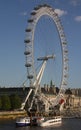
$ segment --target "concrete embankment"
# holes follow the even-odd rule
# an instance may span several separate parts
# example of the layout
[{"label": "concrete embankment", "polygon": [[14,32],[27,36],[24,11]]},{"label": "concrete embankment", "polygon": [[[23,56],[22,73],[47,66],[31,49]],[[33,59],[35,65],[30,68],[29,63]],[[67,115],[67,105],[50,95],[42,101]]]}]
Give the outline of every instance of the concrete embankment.
[{"label": "concrete embankment", "polygon": [[27,115],[26,111],[0,111],[0,120],[9,119],[15,119],[15,118],[27,116]]},{"label": "concrete embankment", "polygon": [[79,108],[75,108],[77,109],[72,109],[64,110],[62,114],[64,118],[68,118],[66,117],[70,118],[74,117],[75,118],[81,118],[81,109]]}]

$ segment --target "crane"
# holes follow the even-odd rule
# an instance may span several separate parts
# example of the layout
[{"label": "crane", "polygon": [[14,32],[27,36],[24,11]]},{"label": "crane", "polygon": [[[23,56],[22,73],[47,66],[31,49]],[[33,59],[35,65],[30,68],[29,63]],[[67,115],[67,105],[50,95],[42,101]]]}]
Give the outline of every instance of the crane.
[{"label": "crane", "polygon": [[[21,110],[23,110],[27,101],[33,90],[34,90],[34,95],[29,109],[31,109],[34,101],[35,99],[35,97],[39,88],[40,83],[45,69],[47,61],[50,59],[54,59],[56,57],[53,55],[49,55],[44,57],[40,57],[36,60],[42,60],[43,61],[42,66],[40,69],[40,70],[36,78],[36,79],[33,84],[33,87],[35,87],[35,91],[33,88],[30,88],[29,92],[26,97],[24,101],[21,105],[20,111]],[[42,93],[41,97],[45,97]]]}]

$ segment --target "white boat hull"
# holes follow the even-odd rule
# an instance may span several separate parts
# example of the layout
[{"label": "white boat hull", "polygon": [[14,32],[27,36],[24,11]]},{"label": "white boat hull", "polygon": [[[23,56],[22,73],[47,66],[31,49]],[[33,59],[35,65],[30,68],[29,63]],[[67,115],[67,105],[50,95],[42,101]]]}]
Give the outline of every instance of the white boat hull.
[{"label": "white boat hull", "polygon": [[47,126],[51,126],[59,124],[63,123],[62,122],[62,118],[60,117],[55,117],[53,118],[44,120],[44,121],[39,123],[39,126],[43,127]]}]

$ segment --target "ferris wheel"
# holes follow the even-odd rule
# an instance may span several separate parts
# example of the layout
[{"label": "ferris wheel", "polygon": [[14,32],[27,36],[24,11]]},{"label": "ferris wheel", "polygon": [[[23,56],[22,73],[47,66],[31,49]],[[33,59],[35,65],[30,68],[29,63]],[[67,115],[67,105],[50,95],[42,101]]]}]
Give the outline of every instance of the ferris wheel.
[{"label": "ferris wheel", "polygon": [[[53,8],[46,4],[42,5],[39,5],[33,9],[33,11],[31,13],[31,17],[28,21],[28,26],[25,31],[26,31],[26,39],[24,40],[25,44],[25,50],[24,55],[25,53],[26,61],[25,65],[27,68],[27,77],[29,80],[31,89],[29,93],[29,95],[28,94],[24,103],[25,105],[25,101],[26,102],[32,90],[32,88],[36,88],[35,89],[37,93],[37,89],[36,82],[37,84],[40,83],[38,80],[36,72],[35,68],[34,53],[34,38],[36,26],[38,22],[41,18],[41,17],[45,15],[46,17],[46,15],[52,19],[56,27],[57,31],[59,35],[60,44],[62,57],[62,73],[60,87],[59,86],[60,90],[59,93],[56,99],[55,104],[58,104],[56,103],[59,98],[61,98],[61,97],[64,93],[66,89],[67,84],[68,72],[68,53],[67,42],[63,28],[63,27],[59,18],[58,15]],[[38,59],[42,60],[40,59],[44,60],[44,63],[46,63],[46,61],[50,58],[54,58],[53,54],[52,56],[48,56],[41,58]],[[40,77],[40,74],[38,76],[39,77],[43,78],[42,77],[41,75]],[[44,64],[42,67],[43,68],[45,68]],[[42,74],[43,76],[43,71]],[[43,70],[44,72],[44,69]]]}]

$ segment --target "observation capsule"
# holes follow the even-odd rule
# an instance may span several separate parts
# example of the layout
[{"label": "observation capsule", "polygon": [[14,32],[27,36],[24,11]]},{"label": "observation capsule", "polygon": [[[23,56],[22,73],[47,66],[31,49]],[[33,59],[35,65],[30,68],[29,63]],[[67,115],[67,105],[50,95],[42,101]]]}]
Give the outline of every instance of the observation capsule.
[{"label": "observation capsule", "polygon": [[32,66],[31,63],[27,63],[26,62],[25,67],[31,67]]},{"label": "observation capsule", "polygon": [[31,42],[30,39],[27,39],[23,41],[26,43],[30,43]]},{"label": "observation capsule", "polygon": [[28,75],[27,78],[29,79],[33,79],[33,75]]},{"label": "observation capsule", "polygon": [[28,22],[31,23],[35,20],[32,19],[29,19]]},{"label": "observation capsule", "polygon": [[36,15],[36,12],[34,10],[32,13],[31,11],[31,15]]},{"label": "observation capsule", "polygon": [[28,55],[32,52],[29,51],[26,51],[25,50],[24,55]]},{"label": "observation capsule", "polygon": [[31,32],[32,30],[33,29],[29,28],[24,31],[28,32]]}]

